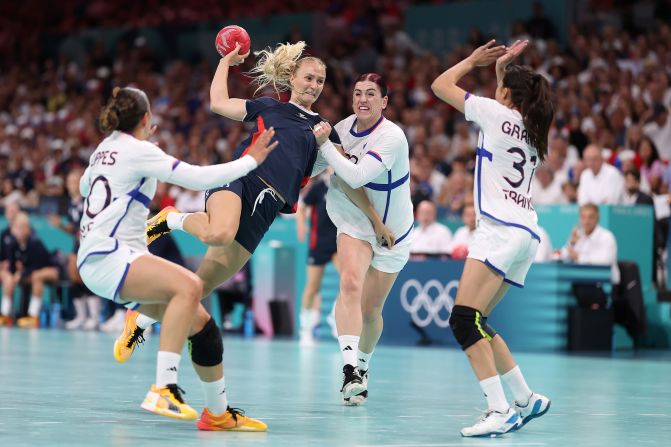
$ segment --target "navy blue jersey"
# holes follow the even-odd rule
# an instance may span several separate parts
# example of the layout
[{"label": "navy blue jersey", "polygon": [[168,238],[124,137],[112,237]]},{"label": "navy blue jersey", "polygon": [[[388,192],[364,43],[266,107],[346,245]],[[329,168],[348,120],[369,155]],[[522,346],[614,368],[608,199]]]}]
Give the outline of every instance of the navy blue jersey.
[{"label": "navy blue jersey", "polygon": [[19,261],[22,266],[22,278],[29,278],[33,271],[46,267],[55,266],[52,257],[42,242],[37,237],[31,236],[24,247],[15,239],[9,244],[8,251],[9,271],[14,274],[17,270]]},{"label": "navy blue jersey", "polygon": [[335,239],[337,230],[328,215],[326,208],[326,194],[329,188],[324,181],[320,179],[315,182],[303,198],[303,202],[307,205],[312,207],[310,235],[310,248],[315,249],[319,239],[324,239],[331,238]]},{"label": "navy blue jersey", "polygon": [[[291,103],[284,103],[269,97],[263,97],[246,101],[246,114],[244,121],[256,123],[251,135],[239,145],[233,157],[238,158],[245,154],[264,130],[274,126],[276,132],[275,139],[280,142],[278,146],[253,173],[257,175],[279,192],[286,202],[285,207],[280,212],[289,213],[295,212],[300,189],[306,184],[310,177],[318,152],[318,147],[311,128],[323,120],[320,116]],[[331,141],[337,144],[341,143],[334,129],[330,136]]]}]

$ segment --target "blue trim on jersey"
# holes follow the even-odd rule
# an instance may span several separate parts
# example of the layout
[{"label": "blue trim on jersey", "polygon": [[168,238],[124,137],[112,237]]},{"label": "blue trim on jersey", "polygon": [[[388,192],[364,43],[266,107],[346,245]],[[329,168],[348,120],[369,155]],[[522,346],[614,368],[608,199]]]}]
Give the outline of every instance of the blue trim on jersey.
[{"label": "blue trim on jersey", "polygon": [[465,92],[464,101],[468,100],[468,99],[471,95],[471,93],[467,91]]},{"label": "blue trim on jersey", "polygon": [[118,240],[115,240],[115,245],[113,249],[106,251],[95,251],[90,253],[86,255],[82,261],[80,262],[78,266],[77,265],[78,271],[83,266],[90,256],[97,255],[106,255],[110,254],[114,252],[119,248],[119,244]]},{"label": "blue trim on jersey", "polygon": [[133,195],[136,191],[139,192],[139,190],[143,185],[147,178],[142,178],[139,185],[128,193],[130,199],[122,216],[117,222],[113,228],[109,236],[112,237],[114,236],[120,224],[127,214],[132,203],[134,198]]},{"label": "blue trim on jersey", "polygon": [[151,201],[151,199],[136,188],[127,194],[133,199],[136,200],[141,203],[147,208],[149,208]]},{"label": "blue trim on jersey", "polygon": [[476,156],[481,156],[487,158],[490,162],[493,161],[493,154],[484,148],[477,148],[476,151]]},{"label": "blue trim on jersey", "polygon": [[476,152],[476,156],[480,157],[477,163],[477,170],[476,181],[478,201],[478,206],[480,214],[485,216],[497,222],[507,226],[519,228],[529,232],[531,236],[540,242],[540,236],[529,228],[523,225],[505,221],[496,217],[482,209],[482,193],[481,178],[482,158],[486,158],[492,161],[493,159],[493,154],[484,148],[484,135],[483,133],[482,142],[482,147],[477,148]]},{"label": "blue trim on jersey", "polygon": [[495,266],[487,259],[484,260],[485,265],[500,275],[505,279],[505,272]]},{"label": "blue trim on jersey", "polygon": [[[124,272],[120,281],[115,291],[113,298],[112,298],[114,302],[117,302],[117,298],[122,287],[124,283],[129,270],[131,264],[127,262]],[[124,304],[127,304],[131,302],[128,302]]]},{"label": "blue trim on jersey", "polygon": [[370,128],[358,133],[354,131],[355,124],[356,126],[357,119],[355,119],[350,129],[350,134],[356,137],[363,137],[368,135],[372,133],[385,117],[382,114],[381,116],[375,124]]},{"label": "blue trim on jersey", "polygon": [[506,278],[504,278],[504,282],[505,282],[509,284],[518,288],[524,288],[524,285],[517,283]]},{"label": "blue trim on jersey", "polygon": [[396,240],[395,244],[398,244],[408,236],[414,228],[414,223],[412,223],[410,228],[406,231],[406,233]]},{"label": "blue trim on jersey", "polygon": [[175,160],[173,163],[172,167],[172,171],[174,171],[181,162],[180,160]]},{"label": "blue trim on jersey", "polygon": [[389,191],[394,189],[400,186],[406,182],[409,178],[409,172],[405,176],[393,182],[385,184],[379,183],[368,183],[364,186],[370,189],[378,191]]},{"label": "blue trim on jersey", "polygon": [[372,156],[381,162],[382,162],[382,159],[379,154],[376,153],[371,151],[368,151],[367,154]]},{"label": "blue trim on jersey", "polygon": [[[387,193],[385,209],[383,217],[383,224],[387,223],[386,222],[387,217],[390,204],[391,194],[392,188],[387,189]],[[392,175],[391,171],[388,171],[388,185],[392,185]]]}]

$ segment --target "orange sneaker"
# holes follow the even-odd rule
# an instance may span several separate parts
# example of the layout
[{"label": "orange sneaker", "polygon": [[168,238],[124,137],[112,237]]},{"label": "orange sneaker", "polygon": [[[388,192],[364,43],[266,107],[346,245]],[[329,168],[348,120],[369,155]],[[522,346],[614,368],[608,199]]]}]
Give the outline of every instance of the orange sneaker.
[{"label": "orange sneaker", "polygon": [[156,385],[152,385],[150,390],[147,394],[141,406],[145,410],[164,416],[170,417],[175,419],[191,421],[198,418],[198,413],[191,407],[185,403],[181,395],[182,390],[175,384],[170,384],[165,387],[157,388]]},{"label": "orange sneaker", "polygon": [[4,326],[9,327],[11,327],[13,324],[13,319],[10,317],[2,315],[0,315],[0,327]]},{"label": "orange sneaker", "polygon": [[127,310],[125,320],[125,326],[122,333],[115,341],[114,346],[114,357],[117,362],[124,363],[130,358],[136,346],[144,342],[145,340],[143,335],[144,330],[137,325],[136,321],[140,313],[132,310]]},{"label": "orange sneaker", "polygon": [[243,411],[235,408],[228,407],[226,411],[220,415],[214,415],[206,408],[204,408],[200,419],[197,423],[198,429],[206,431],[238,431],[261,432],[267,431],[267,425],[261,421],[245,416]]},{"label": "orange sneaker", "polygon": [[17,326],[23,328],[30,329],[35,328],[39,328],[40,326],[39,318],[31,316],[27,316],[17,319]]},{"label": "orange sneaker", "polygon": [[153,217],[146,221],[146,229],[147,245],[151,244],[156,239],[171,232],[172,230],[168,228],[167,221],[167,217],[170,213],[179,212],[175,207],[169,206],[164,208]]}]

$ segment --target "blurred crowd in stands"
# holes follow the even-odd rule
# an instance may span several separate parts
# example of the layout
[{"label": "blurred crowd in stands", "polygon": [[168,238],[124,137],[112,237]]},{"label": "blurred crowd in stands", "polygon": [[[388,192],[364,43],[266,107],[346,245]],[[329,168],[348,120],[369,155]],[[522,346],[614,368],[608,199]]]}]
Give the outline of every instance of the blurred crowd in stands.
[{"label": "blurred crowd in stands", "polygon": [[[245,126],[209,112],[209,88],[215,67],[205,60],[195,63],[159,59],[145,44],[121,39],[111,55],[101,45],[91,48],[84,64],[42,55],[37,36],[41,33],[64,33],[100,26],[148,26],[187,25],[217,17],[235,18],[318,9],[322,11],[326,37],[323,47],[309,49],[327,62],[327,83],[315,109],[333,123],[350,114],[352,81],[360,73],[376,71],[386,76],[390,89],[390,104],[383,114],[403,127],[411,147],[411,179],[413,202],[432,201],[439,219],[461,216],[471,203],[477,129],[430,92],[431,81],[491,37],[474,28],[462,46],[447,54],[432,54],[419,47],[403,29],[404,8],[418,2],[322,0],[316,2],[280,1],[248,3],[199,0],[186,3],[173,1],[117,2],[71,0],[55,3],[29,1],[3,3],[0,38],[0,209],[14,203],[24,210],[45,215],[64,214],[70,202],[65,181],[69,173],[83,169],[102,136],[95,123],[102,104],[116,85],[135,85],[149,93],[158,130],[155,140],[167,153],[194,164],[210,164],[230,160],[235,147],[246,135]],[[531,65],[549,79],[556,95],[556,120],[550,135],[548,162],[538,169],[533,184],[534,204],[596,203],[634,204],[639,194],[667,197],[671,180],[671,31],[668,1],[658,1],[644,27],[632,22],[629,2],[597,0],[589,2],[584,21],[569,25],[567,45],[560,45],[556,28],[539,3],[510,27],[508,42],[528,38],[532,43],[519,62]],[[152,207],[174,205],[186,212],[203,209],[203,194],[160,185]],[[470,92],[493,97],[496,83],[493,69],[478,69],[461,82]],[[255,90],[244,73],[255,63],[252,55],[243,66],[232,70],[229,87],[231,97],[250,98]],[[657,198],[655,209],[660,220],[668,217],[668,200]],[[298,28],[286,31],[288,41],[304,40]],[[11,20],[12,14],[21,13],[26,20]]]}]

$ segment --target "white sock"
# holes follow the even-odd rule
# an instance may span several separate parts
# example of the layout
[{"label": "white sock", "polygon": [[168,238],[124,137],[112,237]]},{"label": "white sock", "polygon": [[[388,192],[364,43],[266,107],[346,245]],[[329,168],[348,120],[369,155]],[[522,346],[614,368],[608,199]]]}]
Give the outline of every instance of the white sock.
[{"label": "white sock", "polygon": [[319,323],[320,317],[320,310],[318,309],[309,309],[308,312],[310,324],[310,328],[311,330],[315,328]]},{"label": "white sock", "polygon": [[0,310],[0,315],[4,316],[8,316],[11,312],[12,303],[12,299],[8,296],[7,295],[3,295]]},{"label": "white sock", "polygon": [[159,351],[157,357],[156,384],[157,388],[165,387],[169,384],[177,384],[178,368],[181,357],[181,355],[177,353],[164,351]]},{"label": "white sock", "polygon": [[185,218],[189,216],[192,213],[184,213],[172,212],[168,214],[166,220],[168,228],[172,230],[183,230],[183,225]]},{"label": "white sock", "polygon": [[356,367],[357,363],[357,359],[358,345],[360,337],[351,335],[342,335],[337,338],[339,343],[344,365],[348,364]]},{"label": "white sock", "polygon": [[28,313],[29,316],[34,317],[38,317],[39,315],[40,310],[42,301],[42,298],[37,296],[31,296],[29,304]]},{"label": "white sock", "polygon": [[369,369],[370,361],[374,351],[370,353],[364,353],[363,351],[359,350],[358,351],[357,355],[358,359],[358,368],[362,371],[366,371]]},{"label": "white sock", "polygon": [[141,313],[140,314],[136,321],[137,326],[144,330],[148,328],[152,325],[158,321],[156,320],[155,320]]},{"label": "white sock", "polygon": [[307,309],[302,309],[300,316],[300,329],[307,332],[311,332],[318,322],[319,314],[319,310]]},{"label": "white sock", "polygon": [[510,389],[513,395],[513,397],[520,405],[527,403],[532,393],[526,382],[524,377],[521,372],[519,366],[515,366],[514,368],[501,376],[503,380]]},{"label": "white sock", "polygon": [[205,394],[206,406],[210,412],[215,415],[219,415],[225,412],[228,406],[228,402],[226,394],[225,381],[225,376],[215,382],[205,382],[201,381],[202,387]]},{"label": "white sock", "polygon": [[509,405],[506,400],[506,399],[499,375],[494,376],[480,381],[480,385],[486,397],[489,409],[503,413],[509,410]]}]

